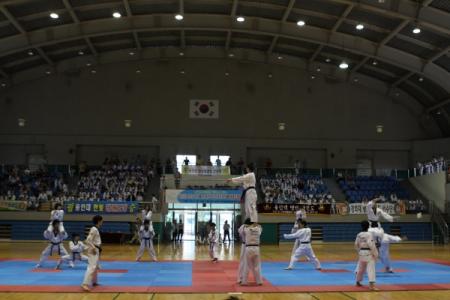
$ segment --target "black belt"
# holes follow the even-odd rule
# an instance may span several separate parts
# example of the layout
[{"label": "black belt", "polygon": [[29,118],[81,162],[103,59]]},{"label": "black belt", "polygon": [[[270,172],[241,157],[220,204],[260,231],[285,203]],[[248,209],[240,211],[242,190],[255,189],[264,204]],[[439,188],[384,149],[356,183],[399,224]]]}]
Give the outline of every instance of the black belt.
[{"label": "black belt", "polygon": [[250,187],[249,187],[243,190],[242,194],[241,195],[241,202],[244,202],[245,200],[245,196],[247,191],[253,189],[254,189],[256,188],[252,186]]},{"label": "black belt", "polygon": [[299,242],[302,244],[310,244],[309,240],[308,242]]},{"label": "black belt", "polygon": [[93,245],[99,250],[99,254],[101,254],[102,250],[102,247],[101,246]]},{"label": "black belt", "polygon": [[372,250],[369,248],[360,248],[360,250]]},{"label": "black belt", "polygon": [[248,247],[252,247],[253,246],[258,247],[261,245],[257,244],[249,244],[245,246]]},{"label": "black belt", "polygon": [[148,246],[150,246],[150,242],[151,238],[145,238],[144,236],[143,240],[145,240],[145,245],[146,247],[148,243]]},{"label": "black belt", "polygon": [[80,255],[80,260],[81,258],[80,252],[72,252],[72,260],[75,261],[75,257],[76,255]]},{"label": "black belt", "polygon": [[378,228],[380,225],[379,221],[371,221],[369,220],[370,225],[373,229],[373,224],[376,224]]},{"label": "black belt", "polygon": [[59,247],[58,248],[58,255],[61,255],[61,251],[60,246],[61,242],[57,243],[50,242],[51,244],[52,245],[50,251],[51,249],[50,256],[52,256],[53,248],[55,246]]}]

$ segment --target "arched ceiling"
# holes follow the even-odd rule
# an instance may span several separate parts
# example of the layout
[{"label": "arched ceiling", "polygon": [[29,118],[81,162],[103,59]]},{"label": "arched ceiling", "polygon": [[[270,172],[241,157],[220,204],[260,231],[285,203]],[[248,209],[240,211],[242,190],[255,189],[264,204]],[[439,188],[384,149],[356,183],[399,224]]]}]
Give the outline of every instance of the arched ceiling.
[{"label": "arched ceiling", "polygon": [[[319,63],[337,67],[344,60],[350,65],[347,71],[348,79],[358,73],[384,82],[389,90],[403,90],[417,100],[424,108],[424,112],[433,116],[444,135],[450,136],[450,0],[270,0],[18,0],[0,0],[0,81],[2,87],[13,84],[15,77],[22,72],[44,66],[54,68],[65,61],[87,56],[98,62],[106,54],[123,49],[134,55],[149,49],[177,48],[182,53],[187,49],[210,48],[223,48],[223,57],[227,57],[238,49],[249,49],[263,53],[268,64],[282,57],[294,57],[313,65]],[[416,26],[422,30],[418,35],[411,32]],[[112,18],[113,12],[119,12],[122,18]],[[180,21],[175,19],[175,14],[182,14],[184,18]],[[50,18],[50,13],[59,14],[58,20]],[[355,25],[364,24],[364,30],[356,30]],[[244,16],[245,22],[237,22],[237,16]],[[297,26],[299,20],[306,22],[306,26]]]}]

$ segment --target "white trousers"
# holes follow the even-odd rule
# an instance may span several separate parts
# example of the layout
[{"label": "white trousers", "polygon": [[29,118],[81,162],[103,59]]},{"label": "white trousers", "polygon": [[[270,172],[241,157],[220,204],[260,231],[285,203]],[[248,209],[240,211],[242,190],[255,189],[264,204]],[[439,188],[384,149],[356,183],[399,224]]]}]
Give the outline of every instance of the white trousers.
[{"label": "white trousers", "polygon": [[356,281],[359,282],[363,280],[364,273],[368,272],[367,273],[369,281],[369,283],[375,283],[376,279],[376,270],[375,268],[376,262],[369,250],[360,250],[359,253],[358,268],[356,277]]},{"label": "white trousers", "polygon": [[243,271],[242,284],[247,284],[249,271],[250,272],[252,272],[255,280],[257,284],[262,284],[261,267],[260,251],[260,247],[258,246],[250,246],[245,248],[245,265]]},{"label": "white trousers", "polygon": [[64,247],[62,243],[58,245],[48,244],[48,245],[43,251],[40,258],[39,265],[43,265],[41,264],[48,259],[48,257],[52,255],[52,254],[56,254],[60,256],[61,258],[67,255],[68,255],[68,253]]},{"label": "white trousers", "polygon": [[65,255],[61,257],[61,262],[70,263],[73,267],[73,263],[77,260],[85,262],[88,262],[88,256],[85,255],[81,253],[73,253],[71,254]]},{"label": "white trousers", "polygon": [[147,239],[149,240],[142,239],[140,243],[140,246],[137,255],[136,260],[142,259],[141,258],[146,248],[148,251],[149,255],[152,260],[156,260],[156,254],[154,248],[152,239]]},{"label": "white trousers", "polygon": [[216,253],[216,243],[214,242],[215,243],[210,243],[209,246],[209,254],[211,259],[217,258],[215,251]]},{"label": "white trousers", "polygon": [[320,262],[315,255],[313,250],[310,244],[300,244],[291,257],[289,268],[293,268],[295,263],[303,256],[307,257],[308,260],[314,264],[316,269],[321,268],[321,266]]},{"label": "white trousers", "polygon": [[246,259],[245,250],[246,248],[244,243],[242,244],[241,245],[240,258],[238,271],[237,276],[237,282],[239,283],[243,281],[244,273],[244,269],[246,265]]},{"label": "white trousers", "polygon": [[88,253],[88,265],[85,274],[83,282],[83,285],[87,285],[89,286],[97,283],[97,277],[99,261],[99,252],[96,248],[95,253],[95,254]]},{"label": "white trousers", "polygon": [[255,189],[251,189],[246,192],[245,197],[245,219],[250,218],[251,222],[258,222],[257,205],[256,206],[257,200],[257,194]]},{"label": "white trousers", "polygon": [[295,240],[291,254],[291,257],[294,255],[299,246],[299,242],[298,239],[295,239]]}]

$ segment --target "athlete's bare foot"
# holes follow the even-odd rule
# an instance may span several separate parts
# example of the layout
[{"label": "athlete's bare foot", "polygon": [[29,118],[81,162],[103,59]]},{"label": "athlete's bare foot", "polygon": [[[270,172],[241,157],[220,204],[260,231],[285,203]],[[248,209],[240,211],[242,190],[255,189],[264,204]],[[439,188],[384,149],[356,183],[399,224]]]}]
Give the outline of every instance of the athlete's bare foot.
[{"label": "athlete's bare foot", "polygon": [[361,283],[357,281],[356,284],[356,286],[361,287],[363,286]]},{"label": "athlete's bare foot", "polygon": [[293,270],[293,268],[291,267],[288,267],[284,268],[284,270]]},{"label": "athlete's bare foot", "polygon": [[84,284],[80,286],[82,287],[81,288],[86,292],[90,292],[91,290],[89,286]]}]

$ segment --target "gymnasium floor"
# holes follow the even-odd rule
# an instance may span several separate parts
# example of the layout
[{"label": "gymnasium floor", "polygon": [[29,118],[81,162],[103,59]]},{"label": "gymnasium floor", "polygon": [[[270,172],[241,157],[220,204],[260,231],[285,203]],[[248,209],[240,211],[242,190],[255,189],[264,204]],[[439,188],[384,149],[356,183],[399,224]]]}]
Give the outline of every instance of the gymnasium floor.
[{"label": "gymnasium floor", "polygon": [[[315,253],[323,263],[324,272],[319,273],[306,263],[299,263],[296,271],[285,271],[280,269],[285,265],[291,250],[292,244],[283,244],[279,246],[262,246],[263,269],[266,284],[261,288],[254,287],[240,288],[233,285],[239,247],[228,246],[220,248],[220,263],[215,265],[208,262],[208,250],[206,246],[194,246],[193,241],[175,245],[171,244],[161,246],[157,249],[160,262],[156,264],[145,262],[138,264],[132,262],[138,246],[122,245],[105,245],[102,267],[104,271],[100,275],[100,280],[104,285],[98,288],[99,293],[79,294],[70,292],[58,278],[62,278],[78,292],[76,285],[84,270],[84,266],[79,264],[73,271],[65,267],[62,272],[50,272],[54,262],[49,261],[43,272],[30,272],[45,244],[41,242],[0,242],[0,287],[9,284],[22,284],[28,287],[45,286],[49,285],[55,293],[14,292],[0,293],[0,299],[111,299],[118,300],[134,299],[224,299],[232,293],[242,299],[409,299],[450,299],[450,251],[449,247],[407,243],[391,246],[391,257],[399,261],[393,265],[399,270],[394,276],[378,275],[378,283],[383,291],[385,284],[395,284],[395,289],[404,291],[390,291],[368,292],[352,286],[355,254],[351,243],[343,244],[314,244]],[[292,288],[292,284],[301,276],[308,292],[301,293],[301,288]],[[338,285],[338,288],[324,289],[323,286]],[[127,288],[118,289],[125,280]],[[146,279],[145,285],[140,279],[145,273]],[[147,265],[153,269],[152,273],[146,271]],[[320,286],[317,291],[310,287],[315,285]],[[7,276],[8,270],[17,276]],[[165,286],[168,288],[154,288],[150,286]],[[405,291],[410,289],[417,289],[420,291]],[[430,291],[426,289],[443,289]],[[287,293],[279,294],[280,290]]]}]

